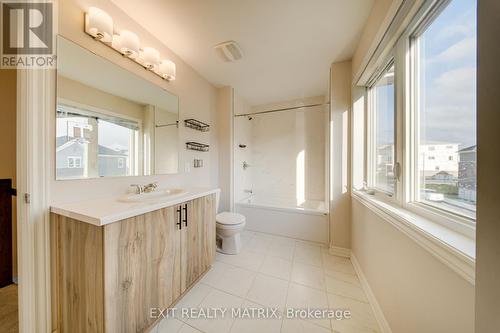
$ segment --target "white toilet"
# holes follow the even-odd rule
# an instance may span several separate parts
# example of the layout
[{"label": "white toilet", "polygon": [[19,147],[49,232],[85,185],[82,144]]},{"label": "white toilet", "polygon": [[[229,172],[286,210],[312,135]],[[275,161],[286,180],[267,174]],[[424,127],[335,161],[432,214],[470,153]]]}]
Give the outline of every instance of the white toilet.
[{"label": "white toilet", "polygon": [[223,212],[216,215],[216,224],[217,246],[217,251],[226,254],[237,254],[240,252],[242,245],[240,234],[242,231],[246,223],[246,218],[242,215],[237,213],[227,212]]}]

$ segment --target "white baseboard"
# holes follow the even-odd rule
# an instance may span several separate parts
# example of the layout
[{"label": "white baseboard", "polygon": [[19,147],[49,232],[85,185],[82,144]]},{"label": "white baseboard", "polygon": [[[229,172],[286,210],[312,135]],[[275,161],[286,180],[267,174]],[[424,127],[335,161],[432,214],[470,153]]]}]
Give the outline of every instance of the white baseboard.
[{"label": "white baseboard", "polygon": [[329,249],[329,253],[332,255],[339,256],[343,257],[350,258],[351,254],[351,250],[346,248],[339,247],[330,245]]},{"label": "white baseboard", "polygon": [[350,258],[365,293],[368,299],[374,313],[375,318],[377,322],[382,333],[393,333],[388,323],[378,302],[372,290],[371,289],[358,261],[352,252]]}]

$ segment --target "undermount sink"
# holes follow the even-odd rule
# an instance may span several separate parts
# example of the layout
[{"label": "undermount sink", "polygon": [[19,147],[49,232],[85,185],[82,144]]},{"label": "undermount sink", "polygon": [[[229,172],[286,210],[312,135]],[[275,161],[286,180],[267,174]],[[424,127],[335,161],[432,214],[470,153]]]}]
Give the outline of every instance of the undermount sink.
[{"label": "undermount sink", "polygon": [[135,202],[156,201],[164,198],[168,198],[186,193],[187,192],[183,189],[174,188],[176,189],[162,189],[156,190],[152,192],[137,194],[133,194],[127,195],[119,199],[119,201],[126,202]]}]

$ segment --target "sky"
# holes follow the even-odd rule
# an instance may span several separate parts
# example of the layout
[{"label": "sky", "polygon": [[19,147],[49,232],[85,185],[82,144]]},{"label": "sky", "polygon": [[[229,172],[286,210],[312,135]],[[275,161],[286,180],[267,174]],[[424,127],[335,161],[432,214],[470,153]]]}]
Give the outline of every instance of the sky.
[{"label": "sky", "polygon": [[[112,149],[129,150],[129,145],[130,131],[128,128],[116,125],[112,123],[104,121],[100,121],[98,130],[99,144]],[[85,118],[79,117],[80,118],[73,117],[75,118],[57,118],[57,124],[56,129],[57,133],[57,137],[65,136],[72,134],[66,132],[67,126],[67,121],[71,121],[84,124],[88,124]]]},{"label": "sky", "polygon": [[[424,32],[420,39],[421,57],[421,112],[420,116],[421,124],[420,134],[422,143],[436,142],[458,143],[460,148],[476,144],[476,0],[452,0],[448,5]],[[380,113],[378,139],[379,144],[393,143],[394,139],[393,125],[394,121],[394,115],[392,111],[394,103],[393,87],[383,86],[378,89],[378,94],[384,97],[379,100],[378,110],[385,110]]]},{"label": "sky", "polygon": [[421,95],[423,110],[421,114],[421,141],[440,141],[458,143],[462,147],[476,144],[476,0],[453,0],[422,35],[421,52],[424,60],[422,70],[426,74],[421,76],[422,91],[426,93]]}]

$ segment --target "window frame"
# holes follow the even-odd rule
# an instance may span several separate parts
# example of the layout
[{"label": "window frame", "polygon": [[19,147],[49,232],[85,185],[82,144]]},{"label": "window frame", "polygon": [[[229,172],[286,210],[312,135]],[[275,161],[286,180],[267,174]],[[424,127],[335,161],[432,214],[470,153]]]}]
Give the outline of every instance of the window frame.
[{"label": "window frame", "polygon": [[[144,127],[143,120],[131,116],[118,113],[105,109],[77,102],[63,98],[58,98],[56,102],[56,110],[59,106],[65,108],[76,109],[75,113],[81,114],[82,116],[93,117],[99,120],[110,122],[114,118],[126,120],[134,122],[137,126],[137,130],[132,130],[129,139],[130,150],[129,155],[130,166],[129,164],[128,174],[121,176],[105,176],[105,178],[117,178],[122,177],[137,176],[143,173],[145,160],[145,151],[146,149],[144,139]],[[56,174],[56,180],[61,180],[61,181],[73,179],[74,178],[58,178]],[[91,177],[84,177],[76,179],[94,179]],[[112,119],[109,119],[102,116],[104,115]],[[97,132],[99,129],[97,126],[96,128]],[[100,142],[96,142],[97,146]],[[126,162],[124,167],[127,167]]]},{"label": "window frame", "polygon": [[[418,104],[416,89],[419,85],[417,80],[418,66],[416,54],[418,53],[414,40],[415,36],[422,33],[440,14],[452,0],[436,0],[426,2],[420,6],[396,40],[389,48],[386,56],[376,62],[383,66],[377,66],[370,78],[365,85],[365,124],[366,134],[363,141],[365,146],[364,175],[365,188],[373,193],[376,198],[388,203],[399,207],[424,218],[442,225],[469,238],[475,238],[476,219],[416,200],[419,182],[418,173],[418,145],[419,141]],[[374,145],[373,127],[374,129],[373,104],[371,88],[388,67],[392,58],[394,66],[395,108],[395,145],[394,164],[399,163],[400,175],[396,177],[394,195],[373,187]]]},{"label": "window frame", "polygon": [[419,68],[419,43],[418,39],[443,11],[450,4],[452,0],[437,0],[422,7],[410,24],[405,33],[401,36],[401,40],[407,43],[405,51],[407,55],[407,69],[405,72],[408,82],[406,89],[409,95],[409,102],[404,113],[409,116],[409,121],[406,127],[409,131],[407,138],[408,153],[406,158],[411,169],[410,172],[411,176],[407,181],[407,197],[404,203],[404,208],[408,209],[420,215],[443,224],[456,231],[470,235],[471,228],[475,231],[475,223],[476,219],[459,213],[444,209],[423,201],[419,200],[420,179],[419,170],[418,146],[420,141],[419,130],[420,126],[419,117],[420,108],[418,94],[417,90],[420,85]]},{"label": "window frame", "polygon": [[396,92],[397,82],[397,69],[395,56],[392,51],[385,59],[369,80],[366,88],[367,104],[366,120],[367,124],[366,126],[367,132],[366,138],[367,156],[365,163],[366,173],[366,182],[370,190],[374,191],[376,195],[390,202],[396,202],[400,192],[398,188],[398,177],[395,175],[394,188],[394,192],[392,193],[376,186],[376,171],[377,165],[376,142],[376,108],[375,87],[378,82],[393,65],[394,67],[394,154],[393,159],[394,167],[398,163],[397,154],[398,147],[397,122],[398,121]]}]

